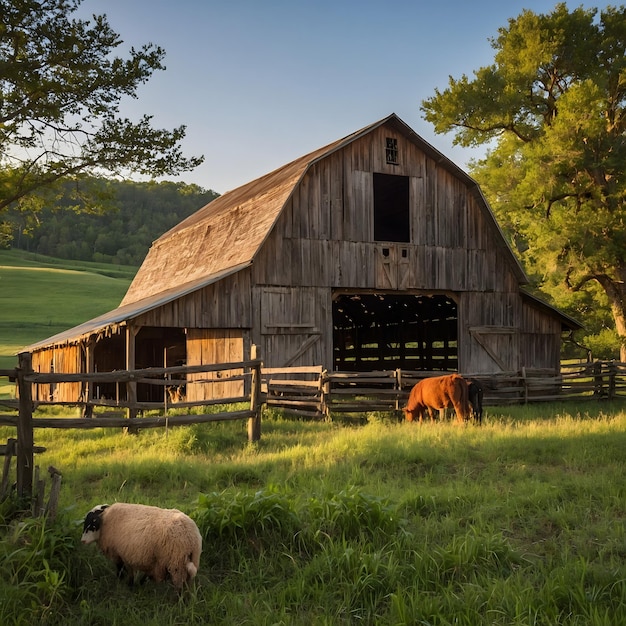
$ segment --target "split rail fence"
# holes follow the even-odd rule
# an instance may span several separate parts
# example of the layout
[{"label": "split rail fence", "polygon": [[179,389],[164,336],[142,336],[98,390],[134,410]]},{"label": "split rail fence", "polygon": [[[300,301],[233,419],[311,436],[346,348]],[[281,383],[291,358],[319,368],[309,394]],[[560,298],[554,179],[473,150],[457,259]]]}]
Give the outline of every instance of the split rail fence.
[{"label": "split rail fence", "polygon": [[[230,420],[248,419],[248,439],[255,442],[261,435],[261,414],[263,405],[304,418],[327,418],[335,414],[401,411],[414,384],[427,376],[439,375],[443,372],[408,371],[399,369],[369,372],[329,372],[320,367],[263,368],[260,359],[234,363],[81,374],[32,372],[29,355],[21,355],[19,367],[13,370],[0,370],[0,375],[16,381],[17,392],[15,399],[0,399],[0,405],[17,410],[17,414],[0,413],[0,425],[15,426],[18,436],[0,447],[0,456],[5,456],[0,498],[5,496],[9,464],[12,456],[16,457],[17,491],[19,496],[32,495],[34,454],[44,450],[34,446],[34,430],[38,428],[87,428],[120,427],[132,433],[144,428],[164,427]],[[563,365],[558,375],[545,370],[525,370],[509,373],[464,375],[479,381],[484,388],[484,406],[553,401],[626,398],[626,363],[599,362]],[[137,402],[137,384],[170,386],[183,380],[187,384],[225,384],[242,381],[243,396],[168,403],[168,395],[164,389],[164,402]],[[47,399],[38,389],[64,383],[80,383],[85,401],[62,403]],[[83,407],[83,417],[33,417],[33,411],[38,405],[65,404]],[[88,389],[99,383],[113,383],[125,391],[117,399],[91,399]],[[220,412],[196,414],[170,414],[169,409],[217,405]],[[127,417],[93,413],[94,406],[103,406],[118,412],[125,409]],[[162,415],[137,417],[144,410],[158,410]],[[37,390],[33,400],[33,387]]]}]

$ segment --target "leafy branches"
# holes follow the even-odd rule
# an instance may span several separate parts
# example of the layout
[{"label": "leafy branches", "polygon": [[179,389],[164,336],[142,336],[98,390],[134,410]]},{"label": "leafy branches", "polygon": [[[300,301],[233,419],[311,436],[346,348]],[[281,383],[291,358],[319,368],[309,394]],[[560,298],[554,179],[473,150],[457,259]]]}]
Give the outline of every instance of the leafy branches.
[{"label": "leafy branches", "polygon": [[588,289],[592,280],[606,292],[618,331],[626,328],[626,319],[622,318],[626,305],[626,168],[626,7],[607,7],[601,11],[579,8],[569,11],[563,2],[549,14],[538,15],[527,9],[501,29],[491,43],[495,52],[493,65],[475,71],[473,78],[450,79],[448,88],[421,103],[423,112],[438,132],[455,132],[455,142],[464,145],[488,145],[486,157],[474,164],[472,173],[478,181],[529,271],[536,276],[559,275],[562,286]]},{"label": "leafy branches", "polygon": [[179,146],[185,135],[185,126],[169,130],[151,128],[152,117],[146,114],[137,123],[118,116],[122,97],[137,98],[137,88],[147,81],[155,70],[163,70],[164,49],[151,43],[130,50],[127,59],[113,54],[123,41],[109,26],[105,15],[94,15],[90,22],[72,17],[83,0],[0,0],[0,211],[24,197],[63,178],[102,171],[118,174],[138,173],[159,176],[192,169],[202,162],[202,157],[185,158]]}]

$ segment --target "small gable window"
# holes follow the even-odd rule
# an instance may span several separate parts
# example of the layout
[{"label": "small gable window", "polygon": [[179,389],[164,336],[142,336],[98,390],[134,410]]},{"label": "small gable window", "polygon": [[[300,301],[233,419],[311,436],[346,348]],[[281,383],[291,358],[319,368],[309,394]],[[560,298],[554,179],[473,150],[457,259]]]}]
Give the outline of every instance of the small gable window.
[{"label": "small gable window", "polygon": [[398,148],[397,139],[388,137],[386,139],[386,160],[387,164],[398,164]]},{"label": "small gable window", "polygon": [[374,237],[375,241],[410,242],[409,184],[409,178],[405,176],[400,176],[377,173],[373,173],[374,209]]}]

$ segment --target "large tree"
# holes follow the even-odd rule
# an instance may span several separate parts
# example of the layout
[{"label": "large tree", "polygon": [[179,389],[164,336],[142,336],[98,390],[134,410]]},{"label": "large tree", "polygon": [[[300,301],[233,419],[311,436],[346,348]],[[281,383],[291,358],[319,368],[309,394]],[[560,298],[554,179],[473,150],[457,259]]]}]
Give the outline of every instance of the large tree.
[{"label": "large tree", "polygon": [[536,14],[526,9],[499,31],[491,43],[495,51],[494,64],[476,70],[472,78],[449,79],[448,87],[422,102],[422,111],[438,133],[455,132],[455,143],[465,146],[486,145],[486,156],[472,165],[471,172],[484,190],[496,214],[532,275],[557,275],[570,291],[588,290],[599,284],[607,298],[621,343],[621,361],[626,359],[626,8],[608,7],[602,10],[579,8],[569,11],[563,2],[548,14]]},{"label": "large tree", "polygon": [[109,26],[106,15],[94,15],[91,20],[77,19],[76,12],[83,0],[0,0],[0,212],[10,205],[31,200],[43,190],[51,189],[57,181],[90,173],[169,175],[194,168],[202,162],[202,157],[184,158],[179,144],[185,135],[185,126],[169,130],[152,128],[152,116],[146,115],[134,123],[118,114],[123,97],[137,97],[137,88],[147,81],[154,71],[163,69],[164,50],[152,44],[130,49],[125,59],[113,53],[123,41]]}]

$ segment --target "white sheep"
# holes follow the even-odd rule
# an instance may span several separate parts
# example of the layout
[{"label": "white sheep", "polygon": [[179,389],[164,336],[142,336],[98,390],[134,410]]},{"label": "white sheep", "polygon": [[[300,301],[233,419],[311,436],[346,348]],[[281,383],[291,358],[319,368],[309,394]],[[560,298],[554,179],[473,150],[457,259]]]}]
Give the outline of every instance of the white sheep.
[{"label": "white sheep", "polygon": [[169,575],[175,588],[180,591],[185,583],[190,580],[197,574],[202,546],[202,539],[196,523],[179,510],[138,504],[116,503],[111,505],[102,504],[93,508],[85,517],[81,542],[85,544],[97,542],[104,555],[116,564],[119,578],[126,571],[132,586],[135,572],[143,572],[157,582],[163,581]]}]

